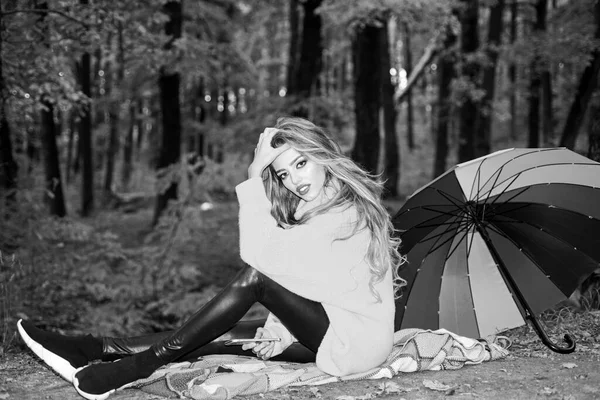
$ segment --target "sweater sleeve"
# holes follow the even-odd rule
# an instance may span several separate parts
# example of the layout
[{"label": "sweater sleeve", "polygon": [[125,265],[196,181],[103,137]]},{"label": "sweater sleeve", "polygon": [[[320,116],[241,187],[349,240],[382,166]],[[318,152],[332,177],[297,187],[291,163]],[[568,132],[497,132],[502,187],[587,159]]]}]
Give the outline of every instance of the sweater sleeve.
[{"label": "sweater sleeve", "polygon": [[368,241],[364,231],[347,239],[335,240],[349,234],[353,226],[352,213],[341,211],[330,212],[312,217],[307,223],[288,229],[283,229],[277,225],[276,221],[270,214],[271,204],[266,196],[262,182],[258,177],[246,181],[236,187],[240,208],[239,220],[240,230],[240,255],[244,261],[281,284],[289,290],[315,301],[326,299],[332,292],[341,293],[352,291],[358,286],[352,274],[352,267],[363,262]]}]

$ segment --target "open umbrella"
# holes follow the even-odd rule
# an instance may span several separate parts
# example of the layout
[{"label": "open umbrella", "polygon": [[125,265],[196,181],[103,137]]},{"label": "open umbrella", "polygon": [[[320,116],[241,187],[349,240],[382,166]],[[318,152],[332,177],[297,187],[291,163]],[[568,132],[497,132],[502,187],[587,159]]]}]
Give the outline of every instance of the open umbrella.
[{"label": "open umbrella", "polygon": [[560,346],[552,342],[535,316],[565,299],[600,265],[600,164],[564,148],[545,149],[508,149],[458,165],[414,193],[392,219],[402,238],[401,250],[409,261],[400,272],[409,284],[396,305],[396,330],[404,328],[445,329],[467,337],[483,337],[525,324],[528,319],[544,343],[554,351],[562,353],[573,352],[575,345],[570,335],[565,335],[566,344]]}]

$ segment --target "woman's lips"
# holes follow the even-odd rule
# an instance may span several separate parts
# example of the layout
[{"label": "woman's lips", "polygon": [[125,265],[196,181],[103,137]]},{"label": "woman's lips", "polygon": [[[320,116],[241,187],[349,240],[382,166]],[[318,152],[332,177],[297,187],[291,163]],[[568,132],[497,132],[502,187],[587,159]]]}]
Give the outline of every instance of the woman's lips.
[{"label": "woman's lips", "polygon": [[310,184],[305,184],[297,187],[297,191],[300,195],[304,195],[308,192],[310,188]]}]

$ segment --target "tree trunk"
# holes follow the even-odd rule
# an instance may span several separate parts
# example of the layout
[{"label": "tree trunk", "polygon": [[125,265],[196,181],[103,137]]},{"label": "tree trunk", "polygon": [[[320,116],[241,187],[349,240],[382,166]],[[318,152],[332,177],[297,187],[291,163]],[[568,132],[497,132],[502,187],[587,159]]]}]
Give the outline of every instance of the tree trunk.
[{"label": "tree trunk", "polygon": [[542,106],[542,112],[543,110],[542,118],[543,146],[552,146],[554,141],[554,123],[552,83],[552,77],[547,65],[541,73],[541,84]]},{"label": "tree trunk", "polygon": [[[50,214],[59,217],[64,217],[66,213],[60,169],[59,154],[56,141],[57,133],[60,134],[57,128],[54,117],[54,104],[49,92],[43,91],[40,96],[39,101],[42,108],[40,112],[40,119],[42,150],[44,165],[45,186],[44,195],[44,199]],[[46,18],[47,14],[43,13],[37,18],[37,23],[40,29],[40,38],[46,51],[50,52],[49,33],[49,29]],[[48,10],[48,4],[44,1],[40,2],[36,1],[34,4],[37,9]]]},{"label": "tree trunk", "polygon": [[[531,67],[531,79],[530,88],[533,92],[530,93],[530,109],[529,113],[530,141],[530,147],[537,147],[540,143],[540,139],[544,145],[548,144],[553,134],[552,107],[552,99],[551,76],[546,62],[542,60],[540,54],[535,54]],[[546,30],[547,8],[547,0],[537,0],[535,5],[536,17],[533,29],[536,40],[541,40],[540,36],[544,34]],[[541,139],[539,133],[540,122],[539,117],[540,104],[542,112],[541,134]]]},{"label": "tree trunk", "polygon": [[398,183],[400,176],[400,155],[398,149],[398,143],[396,129],[396,111],[394,101],[394,93],[395,89],[389,73],[391,66],[390,46],[388,34],[388,25],[387,21],[383,21],[382,26],[379,31],[379,47],[380,57],[378,58],[381,78],[381,103],[383,111],[384,145],[384,160],[383,177],[385,180],[384,187],[385,189],[384,196],[389,197],[396,197],[398,194]]},{"label": "tree trunk", "polygon": [[[16,195],[18,166],[13,156],[11,132],[6,115],[6,105],[8,92],[4,78],[3,71],[3,59],[0,57],[0,187],[3,191],[1,200],[13,203],[16,199]],[[2,52],[5,25],[2,20],[3,12],[1,4],[0,7],[0,55]]]},{"label": "tree trunk", "polygon": [[[166,168],[179,162],[180,155],[181,131],[181,111],[179,99],[180,83],[179,73],[170,71],[164,65],[160,70],[159,84],[162,115],[162,141],[157,166],[158,170]],[[163,12],[168,15],[169,19],[165,24],[165,34],[171,38],[165,47],[170,48],[174,40],[181,37],[182,27],[182,4],[177,1],[169,1],[163,7]],[[177,199],[178,183],[173,181],[169,185],[165,191],[157,194],[152,226],[156,225],[169,200]]]},{"label": "tree trunk", "polygon": [[94,207],[93,181],[94,175],[93,165],[92,130],[91,111],[92,113],[91,94],[90,59],[90,53],[83,53],[81,60],[81,72],[80,81],[81,89],[84,95],[88,96],[90,101],[81,112],[81,116],[79,128],[79,153],[82,170],[81,183],[82,183],[81,192],[81,215],[85,217],[90,215]]},{"label": "tree trunk", "polygon": [[[468,59],[479,49],[479,34],[478,30],[479,0],[460,0],[464,7],[461,13],[460,21],[462,30],[461,33],[461,49],[463,57],[462,66],[462,74],[466,81],[473,85],[473,89],[478,89],[478,84],[479,66],[477,61]],[[476,157],[476,149],[479,108],[471,93],[466,93],[459,111],[459,133],[460,131],[458,157],[460,162],[468,161]]]},{"label": "tree trunk", "polygon": [[[85,217],[90,215],[94,207],[94,195],[93,191],[94,185],[93,155],[92,136],[92,122],[91,117],[92,109],[91,98],[92,100],[91,87],[91,55],[86,51],[81,58],[79,75],[81,91],[90,101],[81,112],[81,117],[79,127],[79,156],[82,168],[81,185],[81,216]],[[90,0],[80,0],[80,5],[88,5]]]},{"label": "tree trunk", "polygon": [[595,161],[600,162],[600,91],[597,90],[590,102],[589,124],[588,137],[588,150],[587,157]]},{"label": "tree trunk", "polygon": [[530,69],[531,78],[530,76],[529,94],[528,98],[529,102],[528,121],[528,129],[529,133],[528,138],[528,147],[533,148],[539,147],[539,128],[540,124],[539,119],[541,79],[536,69],[536,67],[539,62],[536,57],[532,63]]},{"label": "tree trunk", "polygon": [[136,120],[137,129],[136,152],[136,159],[139,160],[143,142],[145,137],[146,123],[145,113],[144,109],[145,99],[142,97],[140,97],[137,102],[138,106],[137,111],[138,118]]},{"label": "tree trunk", "polygon": [[66,213],[59,162],[58,148],[56,142],[56,128],[54,118],[54,108],[52,103],[46,98],[47,94],[42,94],[41,103],[43,108],[41,112],[41,126],[42,148],[44,164],[45,180],[45,201],[48,206],[49,214],[61,217],[65,217]]},{"label": "tree trunk", "polygon": [[[322,0],[307,0],[302,3],[304,9],[304,13],[300,54],[296,78],[296,91],[291,93],[299,96],[300,98],[305,99],[316,93],[319,87],[319,82],[318,82],[322,67],[322,55],[323,51],[322,36],[322,20],[320,15],[315,12],[317,8],[321,5]],[[305,104],[294,111],[294,115],[302,117],[308,117],[309,112],[308,108]]]},{"label": "tree trunk", "polygon": [[[99,99],[104,98],[105,102],[108,97],[109,88],[102,97],[100,93],[103,86],[102,78],[99,73],[102,68],[103,61],[102,58],[102,50],[99,46],[94,52],[90,54],[91,58],[91,94],[90,98]],[[102,169],[105,164],[105,160],[107,143],[107,138],[105,134],[94,135],[92,140],[94,167],[100,174]],[[108,120],[108,114],[105,107],[98,107],[91,107],[91,116],[92,132],[95,132],[101,126],[105,124],[111,124]],[[109,32],[108,36],[112,36]]]},{"label": "tree trunk", "polygon": [[[577,136],[583,122],[585,112],[593,92],[598,83],[598,75],[600,71],[600,50],[596,47],[592,53],[592,61],[585,69],[582,75],[572,104],[567,117],[559,145],[572,149],[575,147]],[[600,1],[596,1],[594,7],[594,12],[596,27],[595,38],[600,40]]]},{"label": "tree trunk", "polygon": [[[413,106],[412,91],[408,90],[406,95],[407,109],[407,115],[406,117],[408,146],[411,151],[415,149],[414,136],[414,119]],[[412,72],[412,63],[411,38],[411,32],[408,23],[404,23],[405,42],[404,45],[404,68],[408,77]]]},{"label": "tree trunk", "polygon": [[[122,22],[119,21],[117,29],[117,60],[116,65],[109,65],[105,72],[107,77],[106,84],[109,97],[109,137],[106,158],[106,165],[104,185],[104,190],[105,196],[110,196],[112,192],[114,173],[114,166],[119,146],[119,136],[118,132],[120,117],[120,112],[122,96],[121,89],[125,74],[124,57],[123,28]],[[112,71],[116,68],[116,73]],[[112,47],[112,43],[108,44]]]},{"label": "tree trunk", "polygon": [[[206,107],[204,104],[204,100],[205,84],[204,77],[201,77],[199,83],[197,91],[197,95],[199,103],[197,109],[195,113],[195,119],[199,124],[203,124],[205,120],[206,116]],[[200,157],[204,157],[205,153],[205,143],[204,128],[199,128],[196,135],[197,136],[196,151]]]},{"label": "tree trunk", "polygon": [[431,62],[439,50],[438,45],[439,34],[431,38],[421,57],[412,70],[412,73],[408,76],[405,88],[399,92],[395,94],[395,101],[397,105],[401,104],[405,99],[407,95],[411,90],[412,87],[421,76],[426,69],[427,65]]},{"label": "tree trunk", "polygon": [[69,132],[67,148],[67,156],[65,168],[66,182],[68,186],[71,180],[71,175],[73,160],[73,151],[75,139],[76,122],[75,113],[74,111],[71,111],[69,117]]},{"label": "tree trunk", "polygon": [[299,43],[299,12],[298,8],[299,4],[299,0],[289,0],[289,5],[288,14],[290,38],[288,53],[287,78],[287,94],[293,94],[297,92],[297,87],[296,80],[298,75]]},{"label": "tree trunk", "polygon": [[123,190],[128,191],[129,185],[133,169],[132,157],[133,153],[133,138],[134,128],[136,125],[136,102],[132,99],[129,105],[129,127],[123,145],[123,158],[121,174],[121,181]]},{"label": "tree trunk", "polygon": [[491,149],[491,132],[494,103],[496,76],[496,68],[503,27],[504,0],[496,0],[490,10],[488,34],[487,53],[488,60],[483,72],[483,89],[485,93],[482,101],[481,108],[479,135],[480,139],[476,145],[476,157],[484,156],[490,153]]},{"label": "tree trunk", "polygon": [[[510,123],[510,137],[513,141],[517,139],[517,86],[516,84],[517,72],[515,61],[511,61],[509,65],[508,73],[510,84],[509,105],[511,118]],[[510,7],[510,44],[512,45],[517,41],[518,5],[518,0],[512,0]]]},{"label": "tree trunk", "polygon": [[354,146],[351,155],[353,159],[371,173],[377,173],[380,143],[379,128],[380,90],[381,84],[381,72],[377,64],[372,60],[377,60],[380,55],[378,51],[378,41],[380,28],[370,25],[357,28],[353,44],[354,64],[353,68],[355,88],[354,92],[356,131]]},{"label": "tree trunk", "polygon": [[438,71],[439,86],[438,97],[438,109],[436,140],[436,147],[433,174],[433,179],[439,176],[446,171],[446,162],[449,152],[448,139],[448,135],[451,116],[450,111],[452,106],[450,101],[452,80],[455,76],[455,46],[457,41],[457,37],[450,23],[445,29],[444,49],[439,60]]}]

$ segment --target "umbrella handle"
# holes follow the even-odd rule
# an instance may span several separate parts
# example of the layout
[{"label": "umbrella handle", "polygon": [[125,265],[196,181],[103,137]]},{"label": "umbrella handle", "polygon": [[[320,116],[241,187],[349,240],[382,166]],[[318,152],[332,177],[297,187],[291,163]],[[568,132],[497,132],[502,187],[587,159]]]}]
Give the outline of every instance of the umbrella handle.
[{"label": "umbrella handle", "polygon": [[538,334],[544,344],[553,351],[558,353],[565,354],[571,353],[575,350],[576,346],[575,342],[570,334],[564,334],[564,340],[566,343],[566,345],[562,347],[553,342],[548,336],[535,316],[530,312],[528,316],[532,323],[535,330]]}]

